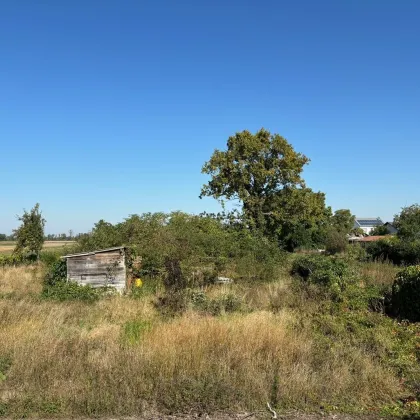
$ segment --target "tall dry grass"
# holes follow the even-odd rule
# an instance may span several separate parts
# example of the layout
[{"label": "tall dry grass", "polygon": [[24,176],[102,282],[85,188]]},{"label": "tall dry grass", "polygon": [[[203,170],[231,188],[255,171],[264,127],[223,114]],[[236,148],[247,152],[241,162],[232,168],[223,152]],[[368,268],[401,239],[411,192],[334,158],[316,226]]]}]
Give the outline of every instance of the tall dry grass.
[{"label": "tall dry grass", "polygon": [[[37,270],[28,268],[1,272],[0,288],[18,293],[0,301],[0,359],[11,361],[6,380],[0,382],[0,401],[10,414],[18,417],[36,414],[67,415],[119,415],[140,413],[145,407],[171,411],[206,411],[262,408],[267,401],[279,407],[312,408],[321,404],[352,405],[363,407],[389,402],[400,393],[399,383],[393,373],[382,366],[370,355],[346,341],[340,342],[328,349],[318,345],[308,324],[302,323],[296,310],[278,309],[276,313],[258,309],[253,312],[220,317],[203,316],[192,311],[172,320],[160,319],[149,297],[139,300],[118,296],[90,305],[79,303],[56,303],[25,297],[26,284],[32,278],[31,292],[41,286]],[[260,306],[269,306],[270,294],[277,296],[285,288],[266,285],[268,297],[258,296],[256,300]]]},{"label": "tall dry grass", "polygon": [[398,267],[394,266],[391,262],[387,261],[379,261],[375,262],[366,262],[360,265],[360,271],[363,277],[368,280],[369,283],[382,286],[390,286],[394,282],[396,275],[398,271]]},{"label": "tall dry grass", "polygon": [[28,295],[38,295],[42,289],[42,280],[43,272],[40,266],[35,265],[28,267],[0,267],[0,297],[9,297],[13,296],[20,297],[28,297]]}]

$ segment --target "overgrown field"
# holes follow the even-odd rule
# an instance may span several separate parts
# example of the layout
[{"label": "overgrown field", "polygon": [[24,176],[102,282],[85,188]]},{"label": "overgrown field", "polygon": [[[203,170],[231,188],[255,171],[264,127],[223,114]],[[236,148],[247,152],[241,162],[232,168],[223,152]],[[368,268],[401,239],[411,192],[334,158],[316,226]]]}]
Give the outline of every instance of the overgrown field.
[{"label": "overgrown field", "polygon": [[167,314],[161,306],[164,290],[159,277],[143,279],[143,287],[131,296],[105,296],[92,303],[74,300],[62,302],[41,297],[44,269],[42,265],[0,268],[0,417],[135,415],[151,409],[161,412],[260,410],[269,402],[278,409],[320,410],[386,414],[418,413],[420,382],[420,329],[418,324],[400,323],[368,305],[375,301],[375,292],[392,284],[397,270],[391,265],[378,263],[354,263],[359,274],[352,286],[338,300],[333,288],[320,287],[291,275],[292,261],[285,261],[271,281],[258,282],[243,280],[230,285],[210,285],[189,289],[184,293],[185,307],[177,314]]}]

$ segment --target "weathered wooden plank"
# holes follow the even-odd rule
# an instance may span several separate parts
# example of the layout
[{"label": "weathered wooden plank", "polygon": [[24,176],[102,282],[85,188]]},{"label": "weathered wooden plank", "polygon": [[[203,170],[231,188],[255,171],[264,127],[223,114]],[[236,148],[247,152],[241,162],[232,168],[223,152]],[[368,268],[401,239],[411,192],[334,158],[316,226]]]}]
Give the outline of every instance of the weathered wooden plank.
[{"label": "weathered wooden plank", "polygon": [[80,255],[67,258],[67,276],[68,280],[77,282],[82,285],[90,285],[93,287],[99,287],[107,285],[115,287],[118,289],[124,289],[126,285],[126,278],[125,255],[119,250],[113,250],[96,254]]}]

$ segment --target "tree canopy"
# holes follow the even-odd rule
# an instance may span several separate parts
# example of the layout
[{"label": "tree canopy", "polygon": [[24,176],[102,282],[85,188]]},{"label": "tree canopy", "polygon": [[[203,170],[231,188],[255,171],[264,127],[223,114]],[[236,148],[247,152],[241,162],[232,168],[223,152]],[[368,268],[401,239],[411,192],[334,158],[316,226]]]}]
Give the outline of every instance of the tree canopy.
[{"label": "tree canopy", "polygon": [[389,231],[387,226],[383,225],[380,225],[373,228],[370,233],[370,236],[384,236],[389,234]]},{"label": "tree canopy", "polygon": [[347,234],[351,232],[354,228],[355,217],[349,209],[340,209],[335,211],[331,219],[332,225],[337,231]]},{"label": "tree canopy", "polygon": [[28,213],[25,209],[22,216],[18,216],[18,220],[22,222],[19,228],[13,231],[17,242],[14,252],[19,254],[28,253],[34,254],[38,257],[44,242],[44,231],[45,221],[39,208],[38,202]]},{"label": "tree canopy", "polygon": [[395,215],[394,219],[393,224],[398,230],[398,236],[402,239],[409,241],[418,240],[420,239],[420,204],[414,204],[408,207],[404,207],[399,215]]},{"label": "tree canopy", "polygon": [[259,230],[268,236],[273,237],[286,248],[291,250],[314,240],[327,225],[332,212],[325,205],[325,196],[322,192],[317,193],[306,187],[302,174],[304,166],[309,163],[309,158],[295,150],[287,140],[278,134],[272,134],[263,128],[253,134],[246,130],[229,137],[226,151],[215,150],[209,161],[204,164],[202,172],[210,176],[210,180],[202,188],[200,197],[211,196],[219,200],[237,200],[242,204],[243,216],[246,223],[251,229]]}]

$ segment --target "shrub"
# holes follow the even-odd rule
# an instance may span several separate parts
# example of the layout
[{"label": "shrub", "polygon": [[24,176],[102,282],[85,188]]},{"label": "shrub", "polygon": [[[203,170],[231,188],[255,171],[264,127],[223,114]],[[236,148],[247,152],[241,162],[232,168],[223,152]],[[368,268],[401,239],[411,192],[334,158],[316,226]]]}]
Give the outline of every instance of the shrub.
[{"label": "shrub", "polygon": [[105,291],[104,289],[93,289],[90,285],[82,286],[74,282],[65,282],[59,281],[52,285],[47,285],[43,288],[42,296],[47,299],[51,299],[61,301],[74,300],[79,301],[83,301],[89,303],[96,302]]},{"label": "shrub", "polygon": [[361,246],[362,245],[355,243],[357,244],[352,244],[346,248],[346,256],[348,260],[353,261],[364,262],[368,261],[368,255],[365,248]]},{"label": "shrub", "polygon": [[74,282],[67,282],[67,272],[66,261],[62,260],[58,260],[51,265],[44,278],[42,296],[47,299],[51,299],[60,301],[75,300],[89,302],[93,302],[99,299],[100,295],[103,294],[108,293],[109,288],[94,289],[90,285],[84,286],[78,284]]},{"label": "shrub", "polygon": [[388,260],[397,265],[415,265],[420,263],[420,241],[407,242],[396,238],[392,238],[388,239],[385,239],[368,244],[366,251],[372,260]]},{"label": "shrub", "polygon": [[220,295],[213,298],[209,298],[203,291],[190,291],[189,297],[192,304],[194,308],[200,311],[208,313],[212,315],[216,316],[227,313],[239,311],[242,309],[242,301],[238,296],[231,292],[224,293]]},{"label": "shrub", "polygon": [[300,276],[302,279],[307,280],[311,276],[314,271],[323,267],[328,264],[328,260],[326,258],[316,255],[306,255],[297,257],[294,261],[292,265],[291,274]]},{"label": "shrub", "polygon": [[47,286],[53,286],[57,284],[58,283],[66,281],[67,276],[67,272],[66,261],[62,260],[57,261],[51,265],[46,275],[44,283]]},{"label": "shrub", "polygon": [[325,288],[330,292],[333,298],[337,299],[341,297],[341,292],[343,292],[349,284],[354,284],[357,278],[357,274],[344,259],[335,257],[319,255],[306,255],[295,259],[293,264],[291,273],[297,275],[303,280],[308,283],[314,284]]},{"label": "shrub", "polygon": [[325,242],[326,252],[331,255],[342,253],[345,251],[348,245],[348,241],[345,234],[341,232],[335,230],[331,230],[327,235]]},{"label": "shrub", "polygon": [[60,260],[60,256],[61,256],[60,252],[54,251],[42,251],[40,255],[40,261],[44,263],[44,264],[48,266],[52,266],[52,265]]},{"label": "shrub", "polygon": [[0,255],[0,267],[11,266],[15,266],[28,264],[33,261],[26,256],[21,254],[11,254],[9,255]]},{"label": "shrub", "polygon": [[391,298],[392,312],[400,318],[408,320],[412,322],[420,322],[420,265],[408,267],[399,272],[392,287],[392,294]]},{"label": "shrub", "polygon": [[186,290],[174,290],[166,292],[163,296],[158,297],[156,303],[155,301],[155,306],[163,316],[168,316],[170,317],[181,314],[187,310],[188,306],[189,298],[188,294]]}]

